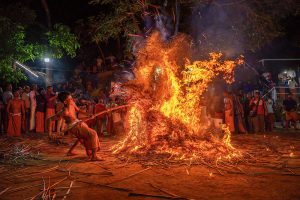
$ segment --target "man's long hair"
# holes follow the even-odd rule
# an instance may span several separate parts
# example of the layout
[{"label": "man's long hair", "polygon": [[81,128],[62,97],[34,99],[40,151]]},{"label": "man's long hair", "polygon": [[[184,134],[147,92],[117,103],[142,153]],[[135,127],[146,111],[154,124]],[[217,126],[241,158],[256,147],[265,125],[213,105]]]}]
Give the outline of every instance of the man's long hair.
[{"label": "man's long hair", "polygon": [[63,91],[64,92],[60,92],[58,95],[59,102],[60,100],[63,104],[64,102],[68,97],[70,94],[69,92]]}]

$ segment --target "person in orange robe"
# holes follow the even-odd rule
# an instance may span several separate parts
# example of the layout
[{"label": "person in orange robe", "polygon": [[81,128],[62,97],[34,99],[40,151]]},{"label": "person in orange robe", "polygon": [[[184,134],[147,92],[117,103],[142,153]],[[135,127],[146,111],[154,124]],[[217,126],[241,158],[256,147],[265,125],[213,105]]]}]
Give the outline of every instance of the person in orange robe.
[{"label": "person in orange robe", "polygon": [[45,95],[46,93],[44,89],[42,88],[41,87],[38,91],[36,98],[37,105],[36,108],[36,133],[44,133],[45,131],[45,112],[46,100]]},{"label": "person in orange robe", "polygon": [[234,107],[232,97],[226,90],[224,93],[224,100],[225,116],[225,123],[228,127],[231,133],[232,131],[232,134],[235,130],[234,123]]},{"label": "person in orange robe", "polygon": [[8,102],[7,108],[7,112],[9,117],[8,120],[8,124],[7,135],[10,136],[21,136],[22,124],[22,120],[26,119],[25,118],[25,110],[24,101],[21,99],[19,94],[18,91],[15,91],[14,94],[14,98]]},{"label": "person in orange robe", "polygon": [[[48,86],[47,88],[46,99],[46,119],[54,115],[55,115],[55,105],[57,96],[58,95],[53,92],[53,88],[52,86]],[[47,129],[51,128],[51,132],[53,132],[55,129],[55,121],[51,121],[50,124],[47,124]]]}]

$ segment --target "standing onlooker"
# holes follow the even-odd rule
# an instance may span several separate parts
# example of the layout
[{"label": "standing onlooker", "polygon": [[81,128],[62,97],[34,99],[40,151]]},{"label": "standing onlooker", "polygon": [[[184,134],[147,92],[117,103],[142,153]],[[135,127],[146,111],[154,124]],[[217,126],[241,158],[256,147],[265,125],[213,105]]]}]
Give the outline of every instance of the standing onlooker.
[{"label": "standing onlooker", "polygon": [[210,104],[211,106],[209,107],[211,116],[213,121],[214,126],[218,128],[220,128],[223,123],[223,119],[224,117],[223,112],[224,108],[223,97],[220,95],[214,94],[212,98],[211,104]]},{"label": "standing onlooker", "polygon": [[286,112],[286,116],[285,114],[286,120],[286,127],[287,129],[289,127],[289,123],[292,122],[294,123],[294,127],[296,130],[296,124],[299,119],[298,114],[296,111],[297,105],[296,101],[293,99],[291,94],[288,94],[288,98],[287,99],[283,101],[283,105]]},{"label": "standing onlooker", "polygon": [[[104,124],[106,117],[106,115],[100,115],[102,116],[97,116],[96,119],[96,126],[97,134],[99,135],[103,135],[104,133],[104,125],[106,124]],[[94,113],[96,114],[102,112],[106,110],[105,104],[103,103],[103,99],[99,99],[97,103],[94,108]]]},{"label": "standing onlooker", "polygon": [[297,94],[296,87],[297,85],[298,87],[298,84],[296,80],[294,79],[296,78],[292,78],[288,81],[289,93],[295,97],[296,97],[296,92]]},{"label": "standing onlooker", "polygon": [[36,100],[37,86],[38,85],[34,84],[32,85],[32,89],[29,94],[30,102],[30,123],[29,130],[30,132],[34,132],[35,126],[35,122],[36,106],[37,105]]},{"label": "standing onlooker", "polygon": [[232,134],[235,130],[234,123],[234,112],[233,101],[231,96],[226,90],[224,93],[224,101],[225,117],[225,123],[229,128],[230,132],[232,132]]},{"label": "standing onlooker", "polygon": [[266,126],[266,131],[270,131],[271,132],[273,131],[275,118],[274,109],[275,105],[273,100],[270,96],[267,98],[266,105],[267,109]]},{"label": "standing onlooker", "polygon": [[21,136],[22,128],[22,117],[24,121],[24,113],[25,115],[24,103],[22,99],[20,99],[20,96],[18,91],[15,91],[14,94],[14,98],[8,102],[7,109],[7,113],[9,114],[9,118],[7,131],[7,135],[10,136]]},{"label": "standing onlooker", "polygon": [[[63,132],[65,128],[65,119],[61,118],[60,117],[57,121],[56,129],[57,133],[60,133],[63,137],[64,132]],[[56,113],[61,112],[64,108],[64,103],[63,103],[59,101],[56,104]]]},{"label": "standing onlooker", "polygon": [[245,125],[246,125],[247,132],[253,132],[252,119],[251,121],[250,110],[250,102],[252,98],[251,94],[249,93],[243,96],[245,97],[242,100],[242,101],[244,112]]},{"label": "standing onlooker", "polygon": [[43,88],[39,88],[36,98],[37,103],[36,110],[36,133],[44,133],[45,131],[45,119],[46,101],[46,97],[45,99],[46,92]]},{"label": "standing onlooker", "polygon": [[236,132],[239,133],[247,133],[246,127],[245,124],[244,115],[245,117],[244,112],[243,106],[241,102],[241,95],[233,95],[234,114],[235,128]]},{"label": "standing onlooker", "polygon": [[8,103],[13,97],[12,90],[12,85],[10,84],[8,84],[6,88],[6,91],[4,92],[2,96],[4,107],[3,123],[4,125],[4,132],[8,131],[7,130],[8,124],[8,113],[6,112]]},{"label": "standing onlooker", "polygon": [[24,132],[27,133],[28,133],[29,129],[30,121],[30,99],[29,95],[30,91],[30,87],[29,86],[25,86],[24,89],[23,93],[22,93],[21,97],[24,102],[25,108],[25,117],[23,122]]},{"label": "standing onlooker", "polygon": [[[57,96],[58,95],[53,92],[53,88],[52,86],[48,86],[47,88],[46,99],[46,120],[50,117],[54,115],[55,115],[55,105]],[[47,124],[47,132],[54,132],[55,128],[55,121],[51,121],[50,124]],[[51,131],[48,130],[51,129]]]},{"label": "standing onlooker", "polygon": [[260,132],[264,132],[265,128],[265,116],[267,112],[266,111],[266,105],[263,99],[261,98],[260,93],[259,91],[256,91],[254,95],[254,97],[250,102],[250,109],[251,107],[250,116],[252,117],[252,121],[254,130],[255,133]]}]

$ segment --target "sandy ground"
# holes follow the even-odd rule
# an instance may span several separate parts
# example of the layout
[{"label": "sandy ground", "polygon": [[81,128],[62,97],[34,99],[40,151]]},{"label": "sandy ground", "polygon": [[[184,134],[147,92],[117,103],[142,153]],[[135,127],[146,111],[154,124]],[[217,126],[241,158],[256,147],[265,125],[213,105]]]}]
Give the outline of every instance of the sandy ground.
[{"label": "sandy ground", "polygon": [[[21,143],[25,145],[30,145],[39,150],[38,159],[31,159],[18,162],[13,161],[9,164],[5,159],[1,158],[0,171],[0,199],[30,199],[34,197],[40,199],[45,190],[50,187],[50,196],[55,195],[55,199],[81,199],[130,199],[134,200],[141,199],[232,199],[264,199],[281,200],[300,199],[300,133],[282,133],[278,132],[261,135],[237,135],[232,137],[234,146],[253,156],[253,162],[240,164],[226,170],[222,170],[207,166],[200,165],[190,166],[179,165],[170,167],[164,166],[143,166],[138,163],[122,161],[111,154],[109,148],[118,140],[111,137],[101,138],[103,148],[99,154],[106,160],[97,162],[89,162],[86,158],[83,147],[77,147],[78,156],[68,157],[65,154],[72,140],[68,140],[68,144],[61,144],[49,143],[46,137],[31,137],[9,140],[11,144]],[[0,138],[2,142],[7,142],[7,138]]]}]

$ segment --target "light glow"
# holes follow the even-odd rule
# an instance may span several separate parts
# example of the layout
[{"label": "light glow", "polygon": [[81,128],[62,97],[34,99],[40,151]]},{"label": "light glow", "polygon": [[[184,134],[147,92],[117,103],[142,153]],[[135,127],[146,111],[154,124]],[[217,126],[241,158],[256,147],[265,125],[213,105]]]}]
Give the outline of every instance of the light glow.
[{"label": "light glow", "polygon": [[28,67],[22,64],[17,61],[15,63],[19,66],[24,69],[31,74],[37,78],[39,77],[37,74]]}]

